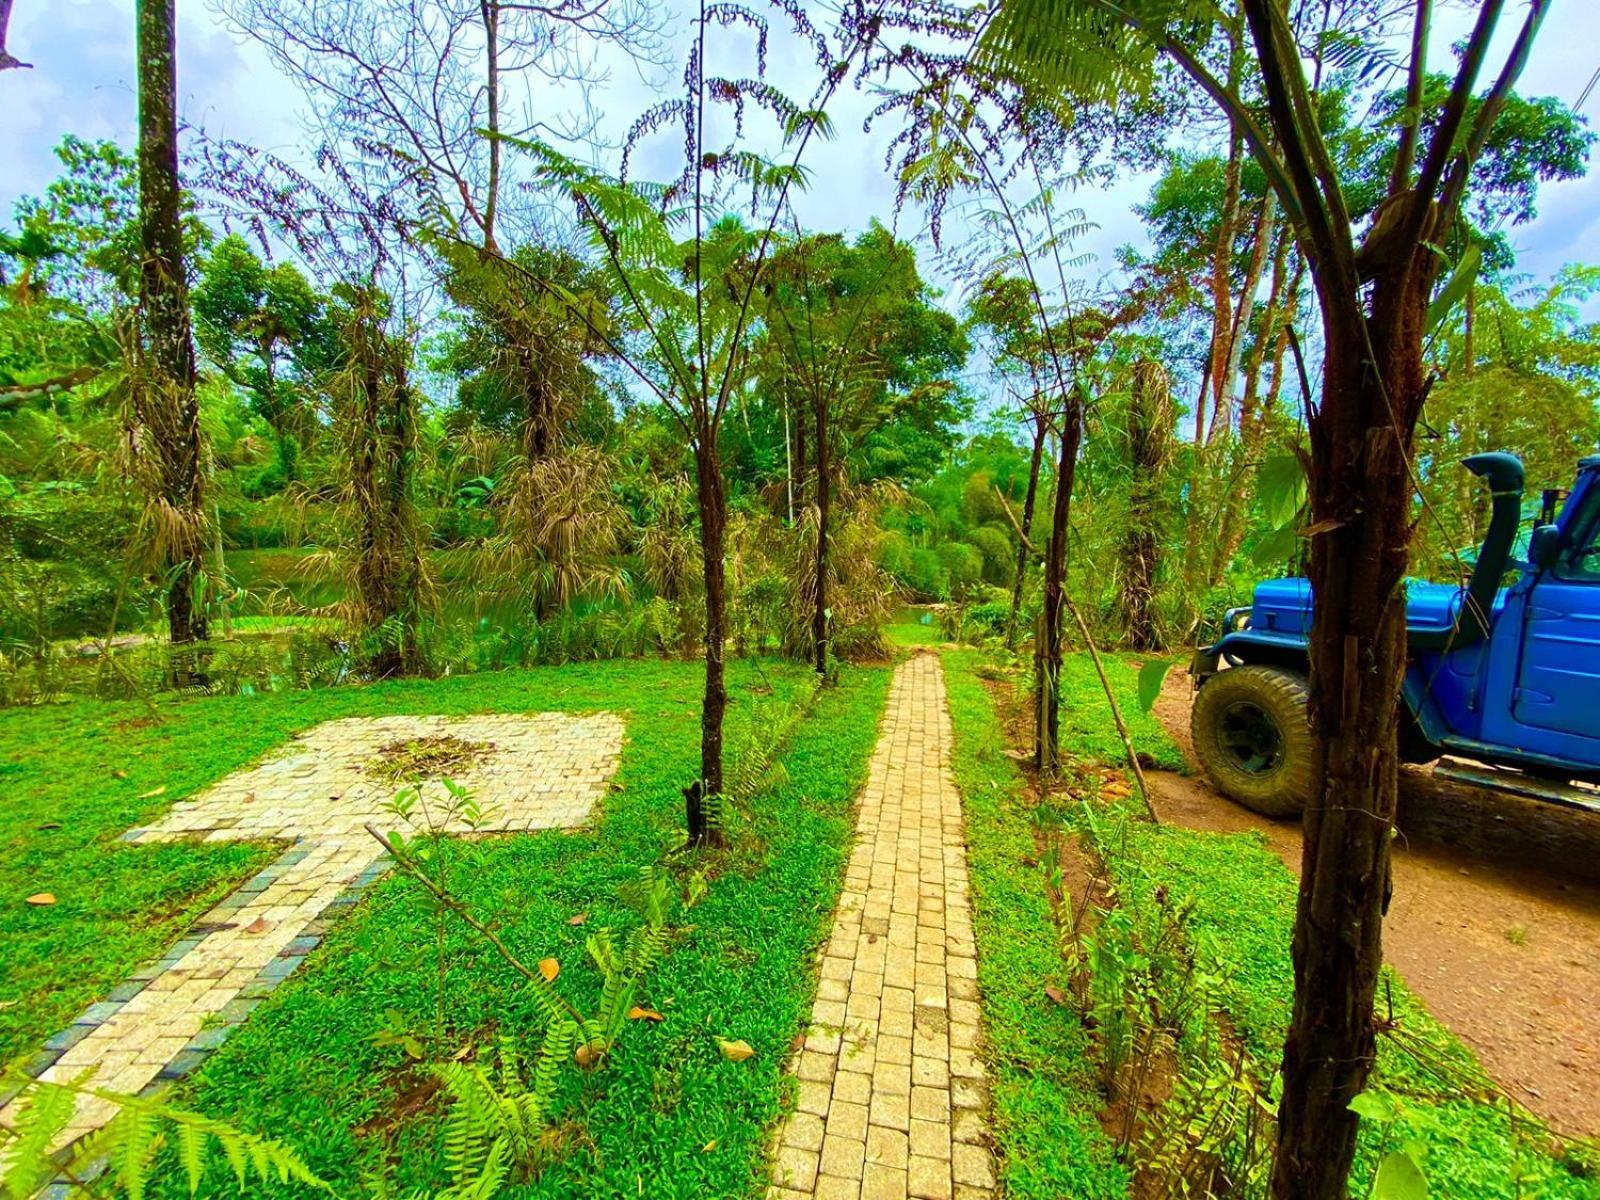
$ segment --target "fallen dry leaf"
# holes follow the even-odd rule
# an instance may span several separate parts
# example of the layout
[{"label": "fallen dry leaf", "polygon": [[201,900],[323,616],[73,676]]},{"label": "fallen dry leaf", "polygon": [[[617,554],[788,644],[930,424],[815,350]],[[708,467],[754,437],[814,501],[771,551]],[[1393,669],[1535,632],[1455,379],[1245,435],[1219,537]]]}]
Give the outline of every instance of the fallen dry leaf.
[{"label": "fallen dry leaf", "polygon": [[702,1148],[702,1151],[708,1153],[714,1150],[718,1144],[718,1139],[712,1139],[705,1144]]},{"label": "fallen dry leaf", "polygon": [[652,1022],[660,1022],[665,1019],[662,1014],[656,1011],[638,1006],[632,1006],[627,1015],[629,1020],[644,1020]]},{"label": "fallen dry leaf", "polygon": [[259,935],[265,933],[273,927],[273,923],[264,917],[258,917],[248,925],[244,927],[244,932],[253,935]]},{"label": "fallen dry leaf", "polygon": [[157,797],[165,793],[166,787],[163,785],[140,795],[139,799],[144,799]]},{"label": "fallen dry leaf", "polygon": [[754,1056],[755,1051],[748,1043],[741,1039],[730,1040],[718,1038],[718,1044],[722,1056],[730,1061],[738,1062],[746,1060]]},{"label": "fallen dry leaf", "polygon": [[1051,985],[1044,988],[1046,996],[1055,1003],[1063,1006],[1067,1004],[1067,998],[1063,992],[1055,986]]},{"label": "fallen dry leaf", "polygon": [[26,903],[33,906],[39,907],[50,906],[57,903],[56,897],[52,893],[46,892],[42,892],[27,897]]},{"label": "fallen dry leaf", "polygon": [[120,780],[124,780],[128,777],[126,771],[119,769],[112,772],[113,777]]},{"label": "fallen dry leaf", "polygon": [[605,1046],[603,1042],[585,1043],[577,1048],[574,1054],[575,1061],[582,1067],[587,1068],[599,1062],[605,1053]]},{"label": "fallen dry leaf", "polygon": [[539,972],[546,982],[553,982],[559,974],[560,966],[557,959],[551,957],[539,960],[538,967]]},{"label": "fallen dry leaf", "polygon": [[574,927],[582,925],[586,921],[588,914],[584,912],[576,914],[568,919],[567,924]]}]

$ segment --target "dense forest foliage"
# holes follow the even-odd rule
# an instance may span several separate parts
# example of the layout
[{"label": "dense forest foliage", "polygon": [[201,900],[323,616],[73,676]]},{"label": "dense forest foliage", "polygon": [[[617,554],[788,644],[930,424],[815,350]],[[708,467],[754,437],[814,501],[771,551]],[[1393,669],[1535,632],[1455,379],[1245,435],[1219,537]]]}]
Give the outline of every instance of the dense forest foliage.
[{"label": "dense forest foliage", "polygon": [[[276,244],[220,231],[191,196],[185,221],[206,473],[206,534],[199,591],[213,638],[228,638],[217,686],[279,686],[401,669],[438,672],[645,652],[692,652],[701,635],[692,458],[668,410],[632,377],[617,347],[547,301],[555,293],[618,312],[607,278],[572,238],[526,241],[493,270],[440,244],[426,260],[434,292],[414,316],[372,285],[302,269]],[[738,649],[813,655],[819,419],[822,415],[832,522],[827,640],[842,657],[881,654],[881,629],[902,602],[954,602],[967,622],[998,637],[1030,626],[1039,604],[1038,556],[1023,534],[1051,505],[1056,455],[1045,360],[1025,279],[996,269],[943,294],[919,274],[916,246],[875,224],[863,232],[788,235],[767,267],[720,450],[729,490],[730,584]],[[1287,331],[1306,319],[1302,269],[1257,180],[1243,169],[1230,210],[1226,158],[1176,151],[1143,209],[1154,250],[1127,254],[1128,288],[1099,302],[1069,552],[1070,589],[1107,639],[1155,648],[1189,641],[1203,617],[1260,578],[1297,570],[1304,527],[1303,393]],[[65,139],[59,180],[18,204],[3,244],[4,307],[0,309],[0,470],[6,698],[18,703],[84,684],[121,691],[161,677],[158,657],[136,672],[74,671],[72,662],[163,628],[168,579],[141,477],[131,324],[138,279],[136,163],[117,145]],[[1450,578],[1473,547],[1487,505],[1453,464],[1476,450],[1507,447],[1525,456],[1532,482],[1557,488],[1599,435],[1600,353],[1580,307],[1600,281],[1583,265],[1536,284],[1504,261],[1481,277],[1429,347],[1436,380],[1424,415],[1417,573]],[[1590,136],[1559,106],[1527,104],[1546,123],[1484,175],[1484,214],[1530,215],[1537,179],[1578,173]],[[414,575],[388,600],[361,590],[374,490],[403,500],[396,531]],[[1237,394],[1185,396],[1204,384],[1218,237],[1230,231],[1221,279],[1240,334],[1230,370]],[[356,375],[376,370],[380,392],[369,396]],[[728,217],[730,241],[750,234]]]}]

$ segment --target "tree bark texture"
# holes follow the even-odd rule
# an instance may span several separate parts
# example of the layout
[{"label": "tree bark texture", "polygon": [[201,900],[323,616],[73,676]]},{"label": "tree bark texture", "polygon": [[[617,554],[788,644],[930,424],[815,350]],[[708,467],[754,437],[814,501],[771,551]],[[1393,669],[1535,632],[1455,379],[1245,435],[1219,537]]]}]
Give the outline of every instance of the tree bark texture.
[{"label": "tree bark texture", "polygon": [[828,674],[828,589],[830,494],[830,463],[827,420],[828,404],[825,394],[819,389],[814,397],[817,474],[817,536],[815,569],[816,589],[813,617],[813,636],[816,670],[819,677],[826,678]]},{"label": "tree bark texture", "polygon": [[725,558],[726,502],[722,472],[716,447],[716,431],[708,416],[698,421],[694,446],[706,610],[705,681],[702,714],[700,779],[686,791],[689,842],[694,845],[712,845],[720,842],[720,833],[712,820],[712,811],[723,792],[723,728],[727,702],[725,658],[728,625]]},{"label": "tree bark texture", "polygon": [[138,0],[137,13],[139,108],[139,222],[142,258],[140,274],[140,345],[144,368],[134,403],[153,473],[149,497],[158,511],[156,525],[169,583],[167,614],[171,644],[180,645],[206,637],[206,614],[196,606],[195,584],[201,573],[205,540],[204,482],[195,367],[182,240],[181,192],[178,171],[176,91],[175,0]]},{"label": "tree bark texture", "polygon": [[1006,648],[1014,651],[1017,642],[1022,595],[1030,552],[1030,539],[1048,425],[1046,415],[1036,411],[1033,415],[1034,427],[1028,479],[1019,529],[1019,539],[1006,634]]},{"label": "tree bark texture", "polygon": [[1133,367],[1128,415],[1131,472],[1128,520],[1121,553],[1124,578],[1123,594],[1129,647],[1143,652],[1165,648],[1152,610],[1163,537],[1161,502],[1165,468],[1170,456],[1172,433],[1172,407],[1165,373],[1153,362],[1141,361]]},{"label": "tree bark texture", "polygon": [[1035,763],[1041,771],[1055,771],[1059,765],[1059,724],[1060,678],[1067,613],[1065,601],[1068,532],[1076,459],[1082,436],[1083,408],[1081,397],[1075,391],[1064,397],[1050,536],[1046,551],[1043,607],[1038,676],[1039,735]]}]

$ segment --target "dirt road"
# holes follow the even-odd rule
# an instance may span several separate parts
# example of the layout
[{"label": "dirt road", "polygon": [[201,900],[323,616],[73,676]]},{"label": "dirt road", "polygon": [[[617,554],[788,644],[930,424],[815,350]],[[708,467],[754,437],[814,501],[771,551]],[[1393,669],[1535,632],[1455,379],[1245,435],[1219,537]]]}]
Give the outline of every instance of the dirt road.
[{"label": "dirt road", "polygon": [[[1550,805],[1464,789],[1407,768],[1402,783],[1400,832],[1394,857],[1395,893],[1384,929],[1385,956],[1435,1014],[1468,1043],[1498,1081],[1561,1133],[1600,1136],[1600,816],[1570,813]],[[1203,777],[1152,772],[1149,779],[1162,820],[1199,829],[1225,831],[1260,830],[1292,871],[1301,868],[1299,826],[1258,817],[1213,792]],[[1156,712],[1193,763],[1188,727],[1190,677],[1176,669],[1169,676]]]}]

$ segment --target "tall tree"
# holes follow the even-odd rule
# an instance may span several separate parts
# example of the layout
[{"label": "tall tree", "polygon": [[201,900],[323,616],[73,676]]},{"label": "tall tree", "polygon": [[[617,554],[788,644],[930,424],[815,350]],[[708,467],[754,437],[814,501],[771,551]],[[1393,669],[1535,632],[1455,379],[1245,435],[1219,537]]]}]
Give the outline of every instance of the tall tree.
[{"label": "tall tree", "polygon": [[[682,94],[659,102],[638,119],[628,140],[629,155],[649,134],[671,128],[685,149],[681,174],[665,185],[640,186],[581,166],[548,145],[528,141],[546,185],[569,198],[601,261],[609,292],[619,297],[627,333],[609,331],[607,317],[561,287],[545,290],[615,351],[681,430],[693,456],[706,607],[700,777],[684,790],[690,844],[705,845],[721,837],[713,817],[724,787],[723,731],[727,705],[726,656],[729,633],[726,560],[727,490],[720,450],[720,433],[731,399],[749,381],[755,293],[776,244],[775,227],[801,179],[800,161],[813,138],[829,134],[826,105],[877,28],[849,12],[840,20],[840,46],[832,46],[798,9],[780,9],[790,26],[812,49],[824,74],[808,108],[800,108],[764,80],[764,53],[755,79],[737,80],[711,74],[707,56],[708,34],[732,24],[756,29],[765,48],[769,23],[752,8],[701,2],[694,22],[695,40],[684,69]],[[708,110],[721,105],[773,115],[782,127],[786,161],[775,162],[739,146],[744,122],[735,122],[731,144],[719,145],[708,138]],[[762,226],[753,230],[724,206],[728,188],[736,183],[767,216]],[[618,338],[632,334],[632,353]]]},{"label": "tall tree", "polygon": [[326,378],[341,455],[339,459],[344,506],[350,523],[348,609],[366,669],[375,677],[412,673],[419,665],[418,625],[430,591],[422,554],[422,539],[413,498],[416,474],[418,402],[409,377],[410,341],[390,330],[389,300],[375,286],[340,284],[335,289],[337,304],[333,318],[339,327],[339,359]]},{"label": "tall tree", "polygon": [[901,418],[918,416],[953,390],[946,374],[965,359],[965,338],[952,318],[936,308],[917,270],[913,249],[876,224],[851,243],[837,235],[798,236],[775,253],[764,277],[764,333],[758,346],[757,364],[778,391],[799,391],[810,426],[811,477],[815,487],[810,564],[800,580],[810,614],[809,649],[819,676],[829,671],[832,506],[836,493],[848,484],[852,467],[868,468],[861,459],[876,435]]},{"label": "tall tree", "polygon": [[968,323],[986,332],[992,343],[991,358],[1003,379],[1015,380],[1024,397],[1021,407],[1029,425],[1030,449],[1029,469],[1022,510],[1017,528],[1017,548],[1005,638],[1008,650],[1016,646],[1025,579],[1032,552],[1031,539],[1046,439],[1050,428],[1049,391],[1045,382],[1048,366],[1045,341],[1039,329],[1031,284],[1026,278],[994,272],[982,279],[967,306]]},{"label": "tall tree", "polygon": [[231,235],[217,244],[203,263],[192,305],[199,345],[215,368],[244,392],[252,409],[271,429],[277,448],[279,485],[297,480],[299,452],[315,425],[310,417],[315,378],[333,364],[335,331],[326,314],[326,300],[294,265],[284,262],[269,267],[254,254],[241,236]]},{"label": "tall tree", "polygon": [[170,641],[179,646],[206,637],[206,622],[196,591],[206,541],[203,466],[194,350],[190,325],[178,165],[175,0],[139,0],[136,11],[139,94],[140,362],[135,391],[135,411],[140,427],[140,447],[150,473],[148,519],[157,555],[168,576],[167,613]]},{"label": "tall tree", "polygon": [[1389,851],[1396,805],[1396,722],[1406,637],[1403,588],[1411,529],[1413,435],[1426,391],[1422,351],[1429,303],[1442,265],[1438,248],[1456,229],[1469,175],[1526,60],[1549,3],[1532,0],[1504,63],[1478,105],[1472,103],[1505,3],[1483,0],[1449,88],[1424,122],[1424,93],[1432,0],[1412,5],[1406,111],[1395,124],[1393,168],[1367,235],[1358,240],[1337,167],[1324,137],[1308,61],[1316,65],[1326,41],[1314,27],[1303,41],[1281,0],[1238,0],[1266,101],[1265,119],[1203,61],[1210,30],[1203,5],[1103,0],[1006,0],[987,47],[1013,70],[1021,64],[1052,95],[1068,88],[1105,99],[1148,78],[1158,55],[1178,65],[1237,125],[1293,226],[1316,288],[1326,345],[1320,401],[1308,415],[1312,525],[1310,572],[1318,610],[1310,641],[1313,787],[1305,818],[1303,867],[1294,933],[1295,1003],[1284,1052],[1273,1191],[1276,1197],[1344,1200],[1360,1121],[1348,1105],[1366,1084],[1374,1053],[1373,1001],[1381,960],[1381,924],[1391,887]]},{"label": "tall tree", "polygon": [[1152,609],[1164,531],[1161,508],[1164,471],[1171,458],[1174,417],[1167,374],[1156,361],[1142,357],[1129,368],[1127,384],[1128,402],[1126,422],[1130,466],[1128,519],[1121,552],[1128,643],[1134,650],[1159,650],[1165,647]]}]

